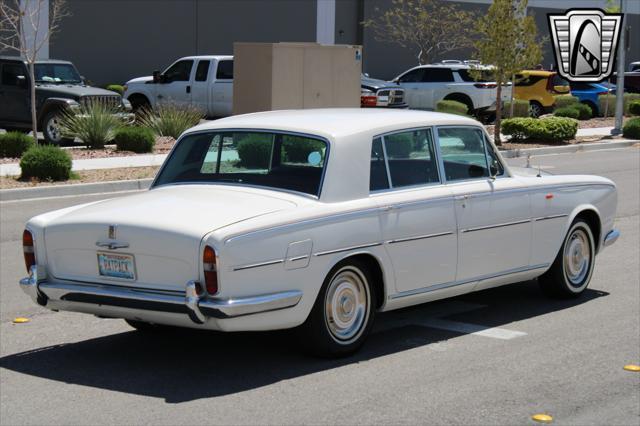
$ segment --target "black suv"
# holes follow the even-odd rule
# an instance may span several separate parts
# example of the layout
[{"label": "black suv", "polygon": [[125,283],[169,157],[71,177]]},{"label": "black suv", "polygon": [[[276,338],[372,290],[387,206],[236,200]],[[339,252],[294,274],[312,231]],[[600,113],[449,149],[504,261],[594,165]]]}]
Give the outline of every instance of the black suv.
[{"label": "black suv", "polygon": [[[115,113],[127,120],[133,119],[130,103],[114,92],[86,85],[73,64],[71,62],[56,60],[43,60],[35,62],[34,69],[36,89],[36,107],[38,127],[43,132],[46,143],[59,144],[64,141],[58,125],[58,119],[62,111],[68,108],[74,109],[89,105],[95,102],[100,102],[112,107]],[[20,57],[0,56],[0,127],[10,131],[14,130],[29,132],[32,128],[30,106],[30,80],[26,63]]]}]

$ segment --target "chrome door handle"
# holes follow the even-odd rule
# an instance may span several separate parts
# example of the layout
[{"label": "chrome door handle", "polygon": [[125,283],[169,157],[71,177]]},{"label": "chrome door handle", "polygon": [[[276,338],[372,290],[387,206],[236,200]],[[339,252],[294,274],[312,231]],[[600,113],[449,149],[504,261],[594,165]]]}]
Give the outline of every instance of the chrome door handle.
[{"label": "chrome door handle", "polygon": [[459,200],[461,201],[468,200],[470,197],[470,195],[467,194],[463,195],[455,196],[455,200]]},{"label": "chrome door handle", "polygon": [[385,212],[389,212],[397,209],[397,207],[392,205],[388,205],[381,208],[381,210]]}]

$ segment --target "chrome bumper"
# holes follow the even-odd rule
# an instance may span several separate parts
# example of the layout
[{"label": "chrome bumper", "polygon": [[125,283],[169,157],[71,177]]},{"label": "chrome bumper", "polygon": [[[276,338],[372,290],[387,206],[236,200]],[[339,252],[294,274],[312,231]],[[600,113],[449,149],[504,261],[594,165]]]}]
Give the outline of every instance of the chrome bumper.
[{"label": "chrome bumper", "polygon": [[619,237],[620,233],[617,229],[613,229],[608,233],[604,239],[603,246],[606,247],[611,245],[615,243]]},{"label": "chrome bumper", "polygon": [[159,291],[119,286],[62,281],[50,281],[46,280],[38,282],[37,271],[32,267],[30,276],[20,280],[21,289],[40,305],[46,306],[49,300],[53,300],[72,303],[92,304],[161,312],[187,314],[196,324],[203,324],[207,318],[229,318],[289,308],[298,304],[302,296],[302,291],[288,291],[248,297],[223,299],[210,297],[200,294],[198,283],[191,281],[185,285],[185,292],[173,291]]}]

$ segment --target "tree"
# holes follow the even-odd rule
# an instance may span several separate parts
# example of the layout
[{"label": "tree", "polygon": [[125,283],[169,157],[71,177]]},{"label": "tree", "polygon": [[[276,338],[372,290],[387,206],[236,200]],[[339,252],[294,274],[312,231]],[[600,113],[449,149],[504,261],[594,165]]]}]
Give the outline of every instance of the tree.
[{"label": "tree", "polygon": [[[492,64],[481,73],[487,73],[497,82],[496,99],[496,117],[494,139],[497,145],[501,144],[500,136],[502,108],[502,87],[518,72],[524,69],[532,67],[541,61],[542,56],[541,41],[537,39],[537,30],[533,17],[526,15],[527,0],[494,0],[487,13],[477,23],[476,28],[479,38],[474,44],[478,52],[478,57],[483,64]],[[472,75],[480,76],[480,70],[476,70]]]},{"label": "tree", "polygon": [[477,18],[475,13],[460,10],[455,3],[444,0],[392,0],[391,8],[381,13],[379,8],[374,9],[378,15],[363,22],[363,26],[372,28],[376,40],[398,44],[403,47],[414,49],[420,64],[427,64],[440,57],[445,53],[473,46],[473,23]]},{"label": "tree", "polygon": [[[58,30],[61,19],[67,15],[64,0],[52,0],[48,2],[41,0],[0,0],[0,49],[18,54],[26,61],[30,79],[30,102],[33,136],[37,139],[36,91],[34,65],[42,48],[49,40],[54,33]],[[41,23],[47,14],[46,7],[48,7],[48,24],[45,29],[41,28]]]}]

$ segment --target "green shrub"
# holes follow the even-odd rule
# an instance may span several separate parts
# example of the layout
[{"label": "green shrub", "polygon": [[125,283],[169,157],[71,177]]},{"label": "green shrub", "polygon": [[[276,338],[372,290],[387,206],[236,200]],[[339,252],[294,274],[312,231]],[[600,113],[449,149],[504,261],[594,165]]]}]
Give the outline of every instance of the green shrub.
[{"label": "green shrub", "polygon": [[33,137],[28,136],[20,132],[8,132],[0,135],[0,158],[16,158],[20,157],[30,148],[35,145],[35,141]]},{"label": "green shrub", "polygon": [[123,86],[122,85],[114,84],[110,84],[105,87],[106,90],[109,90],[117,93],[121,95],[122,96],[123,95],[125,90]]},{"label": "green shrub", "polygon": [[303,137],[291,136],[285,136],[282,145],[283,154],[282,159],[283,162],[298,163],[307,163],[309,154],[316,151],[322,153],[324,152],[325,146],[323,142]]},{"label": "green shrub", "polygon": [[156,108],[156,111],[148,110],[142,110],[138,118],[139,122],[142,126],[150,128],[157,136],[168,136],[176,139],[186,130],[198,124],[204,115],[199,109],[188,106],[180,106],[173,104],[165,104]]},{"label": "green shrub", "polygon": [[575,104],[575,105],[563,107],[555,109],[554,113],[553,114],[557,117],[567,117],[575,119],[579,119],[578,118],[580,114],[579,110],[576,108],[577,104]]},{"label": "green shrub", "polygon": [[636,117],[628,120],[623,127],[623,137],[631,139],[640,139],[640,117]]},{"label": "green shrub", "polygon": [[463,103],[457,101],[449,100],[442,100],[437,102],[436,107],[437,112],[449,113],[458,115],[462,115],[466,116],[468,112],[468,107]]},{"label": "green shrub", "polygon": [[529,112],[529,102],[524,100],[514,99],[513,110],[513,115],[511,116],[510,115],[511,102],[508,101],[503,104],[503,117],[507,118],[507,117],[529,117],[530,113]]},{"label": "green shrub", "polygon": [[70,109],[61,114],[60,121],[60,129],[65,137],[73,138],[76,137],[82,140],[89,148],[98,149],[104,148],[105,144],[109,143],[113,140],[116,131],[124,125],[122,121],[118,116],[114,114],[115,109],[103,102],[94,102],[75,109]]},{"label": "green shrub", "polygon": [[629,103],[629,111],[630,115],[636,116],[640,116],[640,100],[634,100],[630,102]]},{"label": "green shrub", "polygon": [[590,106],[586,104],[582,103],[579,103],[574,105],[570,108],[572,108],[576,109],[579,113],[578,119],[581,120],[588,120],[592,118],[594,114]]},{"label": "green shrub", "polygon": [[561,117],[548,117],[543,119],[527,118],[515,118],[507,119],[502,122],[502,133],[511,136],[513,140],[532,139],[543,141],[552,142],[571,139],[574,138],[577,132],[578,124],[577,120],[571,118]]},{"label": "green shrub", "polygon": [[155,136],[150,129],[142,127],[124,127],[117,130],[114,137],[114,141],[118,150],[125,151],[130,151],[138,153],[145,153],[152,152],[155,144]]},{"label": "green shrub", "polygon": [[579,103],[579,98],[576,97],[571,95],[557,95],[559,96],[555,96],[555,104],[556,108],[561,108],[573,105]]},{"label": "green shrub", "polygon": [[43,180],[68,180],[71,174],[72,162],[70,155],[64,150],[54,146],[47,145],[43,146],[35,146],[29,149],[23,156],[20,163],[22,173],[21,178],[26,179],[35,178]]},{"label": "green shrub", "polygon": [[249,169],[266,169],[269,167],[271,150],[272,150],[272,136],[268,134],[262,134],[255,133],[251,134],[248,134],[238,141],[236,146],[240,162],[239,166]]},{"label": "green shrub", "polygon": [[[605,116],[614,116],[616,107],[616,96],[612,94],[607,95],[599,95],[599,106],[601,114],[604,115],[605,113],[605,107],[607,100],[609,101],[608,110]],[[623,95],[624,115],[628,116],[632,115],[630,110],[630,106],[632,102],[640,100],[640,94],[630,93],[626,93]]]},{"label": "green shrub", "polygon": [[404,133],[400,134],[396,134],[385,136],[385,144],[386,152],[389,158],[409,158],[410,154],[414,150],[413,141],[413,137],[409,134]]}]

